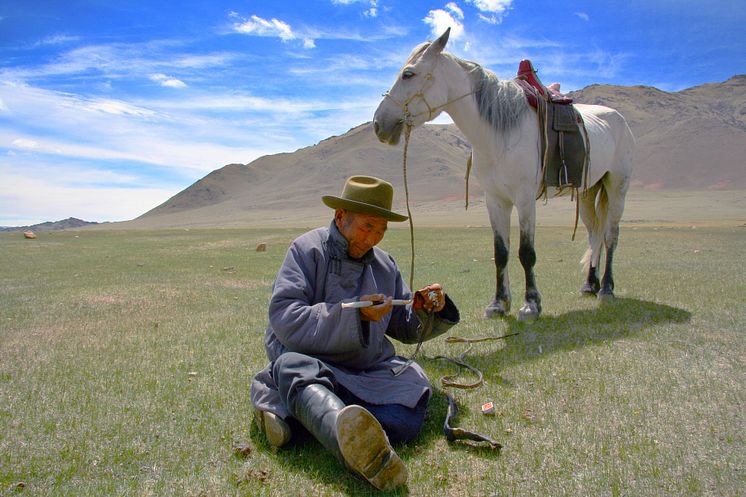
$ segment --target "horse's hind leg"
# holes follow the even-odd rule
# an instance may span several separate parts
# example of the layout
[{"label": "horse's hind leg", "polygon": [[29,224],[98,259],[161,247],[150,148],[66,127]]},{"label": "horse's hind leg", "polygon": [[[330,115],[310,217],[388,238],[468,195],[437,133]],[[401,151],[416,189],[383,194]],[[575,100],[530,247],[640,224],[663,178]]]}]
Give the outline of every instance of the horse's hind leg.
[{"label": "horse's hind leg", "polygon": [[600,253],[603,242],[603,229],[602,222],[597,215],[596,210],[596,201],[598,193],[602,186],[600,182],[594,185],[585,192],[580,194],[578,199],[579,205],[579,213],[582,220],[587,229],[588,235],[589,247],[583,259],[586,266],[587,274],[586,280],[580,290],[582,294],[587,295],[595,296],[600,289],[600,282],[598,276],[598,268],[600,260]]},{"label": "horse's hind leg", "polygon": [[493,232],[494,250],[494,260],[496,272],[496,286],[495,297],[485,310],[485,317],[489,318],[498,317],[504,317],[510,311],[511,303],[511,297],[507,267],[509,250],[510,217],[513,206],[500,201],[488,195],[486,200]]},{"label": "horse's hind leg", "polygon": [[614,228],[612,228],[610,238],[606,243],[606,258],[604,275],[601,281],[601,288],[598,294],[598,298],[614,297],[613,290],[614,288],[613,273],[612,269],[614,253],[617,244],[619,231],[618,225]]}]

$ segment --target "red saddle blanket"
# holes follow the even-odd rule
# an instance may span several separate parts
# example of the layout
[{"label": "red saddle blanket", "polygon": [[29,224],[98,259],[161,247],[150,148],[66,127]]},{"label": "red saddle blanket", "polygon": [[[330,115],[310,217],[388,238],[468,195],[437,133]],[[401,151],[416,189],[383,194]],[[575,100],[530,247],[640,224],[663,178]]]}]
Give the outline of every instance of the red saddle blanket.
[{"label": "red saddle blanket", "polygon": [[562,95],[559,91],[559,83],[554,83],[548,87],[541,82],[530,60],[524,59],[519,64],[517,76],[515,81],[523,88],[529,103],[534,108],[538,107],[537,98],[540,98],[548,102],[567,105],[572,103],[572,98]]}]

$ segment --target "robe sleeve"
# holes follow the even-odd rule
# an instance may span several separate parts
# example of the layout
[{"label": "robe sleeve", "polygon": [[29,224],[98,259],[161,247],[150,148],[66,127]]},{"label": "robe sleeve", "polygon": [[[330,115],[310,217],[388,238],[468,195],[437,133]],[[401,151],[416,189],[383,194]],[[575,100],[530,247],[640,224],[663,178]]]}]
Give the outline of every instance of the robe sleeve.
[{"label": "robe sleeve", "polygon": [[[427,322],[427,313],[423,310],[414,311],[411,304],[406,306],[394,307],[391,318],[386,331],[387,335],[403,343],[410,344],[419,342],[421,330]],[[460,321],[460,312],[449,296],[445,295],[446,303],[443,309],[433,317],[432,324],[425,332],[426,334],[422,341],[427,341],[443,334]],[[412,298],[412,293],[403,280],[397,267],[396,298],[407,299]]]},{"label": "robe sleeve", "polygon": [[289,249],[275,282],[269,308],[269,322],[278,340],[291,351],[332,359],[336,355],[346,355],[365,346],[365,342],[359,312],[342,312],[341,303],[314,302],[317,289],[317,278],[324,278],[316,271],[326,271],[325,264],[319,264],[319,260],[322,256],[318,250],[305,250],[294,243]]}]

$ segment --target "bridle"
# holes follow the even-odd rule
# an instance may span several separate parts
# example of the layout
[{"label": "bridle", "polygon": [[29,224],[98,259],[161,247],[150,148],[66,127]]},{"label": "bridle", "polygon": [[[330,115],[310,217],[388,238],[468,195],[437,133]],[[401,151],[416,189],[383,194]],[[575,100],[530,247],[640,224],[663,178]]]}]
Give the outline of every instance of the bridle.
[{"label": "bridle", "polygon": [[415,252],[414,245],[414,231],[409,199],[409,193],[407,177],[407,162],[409,141],[415,118],[425,114],[425,111],[417,114],[412,114],[409,108],[410,104],[417,98],[421,99],[427,108],[427,121],[432,120],[434,113],[453,103],[473,94],[477,91],[473,90],[453,99],[449,100],[442,104],[434,107],[429,104],[425,95],[426,90],[432,82],[434,73],[440,58],[436,58],[431,70],[425,75],[424,80],[419,90],[410,96],[405,101],[400,102],[391,95],[390,91],[383,92],[382,97],[391,99],[402,111],[402,118],[397,122],[404,125],[403,170],[403,174],[405,193],[407,212],[409,221],[410,235],[411,256],[409,284],[410,289],[413,289],[414,267]]},{"label": "bridle", "polygon": [[[440,59],[438,56],[430,71],[425,75],[423,83],[419,90],[402,102],[397,101],[388,90],[382,94],[383,97],[391,99],[402,111],[403,116],[399,122],[410,128],[414,126],[414,119],[427,113],[427,117],[426,121],[432,120],[434,114],[450,104],[476,93],[476,89],[471,91],[437,106],[432,107],[426,99],[425,92],[433,80],[433,74]],[[427,108],[426,112],[424,111],[417,114],[412,114],[409,109],[409,104],[413,102],[417,98],[421,99]]]}]

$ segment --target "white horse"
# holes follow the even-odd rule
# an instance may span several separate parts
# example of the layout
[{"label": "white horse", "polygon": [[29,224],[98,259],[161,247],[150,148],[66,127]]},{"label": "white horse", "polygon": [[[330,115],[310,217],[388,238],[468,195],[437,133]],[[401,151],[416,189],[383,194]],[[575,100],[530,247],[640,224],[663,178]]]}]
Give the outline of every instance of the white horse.
[{"label": "white horse", "polygon": [[[541,312],[541,297],[536,285],[533,268],[536,260],[534,245],[537,195],[541,187],[540,137],[536,114],[527,103],[523,90],[512,81],[499,81],[495,74],[473,62],[464,60],[444,51],[448,39],[450,28],[435,41],[421,44],[415,48],[375,112],[374,129],[380,141],[396,145],[405,127],[416,127],[434,119],[445,110],[472,145],[472,157],[475,173],[486,194],[486,203],[494,237],[494,257],[496,269],[496,290],[494,299],[485,310],[485,317],[504,316],[510,311],[511,299],[507,269],[511,212],[517,208],[520,230],[519,258],[525,273],[526,286],[524,304],[519,311],[519,319],[535,319]],[[584,294],[613,297],[612,263],[633,163],[634,138],[623,116],[615,110],[602,106],[577,104],[576,108],[582,116],[590,143],[590,170],[579,196],[579,214],[588,231],[589,248],[584,257],[588,278],[580,290]],[[602,281],[597,278],[603,246],[606,250],[606,263]]]}]

